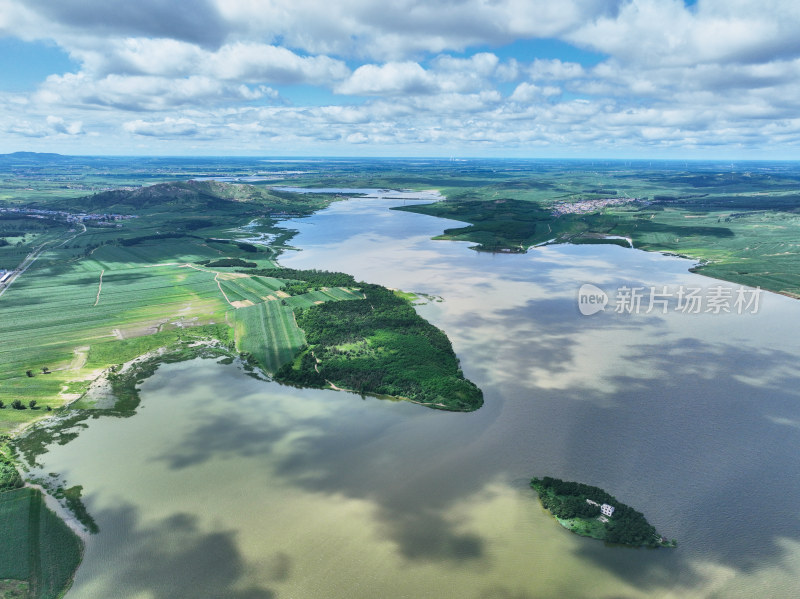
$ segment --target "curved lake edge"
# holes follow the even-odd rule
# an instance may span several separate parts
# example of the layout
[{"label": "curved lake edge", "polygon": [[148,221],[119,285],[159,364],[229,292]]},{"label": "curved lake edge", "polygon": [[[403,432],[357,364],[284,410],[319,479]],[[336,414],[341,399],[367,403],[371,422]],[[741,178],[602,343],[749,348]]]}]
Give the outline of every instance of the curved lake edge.
[{"label": "curved lake edge", "polygon": [[[71,399],[48,417],[27,423],[8,433],[8,439],[14,448],[12,459],[26,483],[42,490],[51,507],[59,506],[57,513],[78,536],[84,539],[89,534],[86,518],[81,518],[57,496],[62,490],[43,480],[29,480],[27,476],[37,456],[47,451],[47,445],[58,439],[61,429],[71,429],[84,420],[104,416],[126,417],[134,415],[139,402],[137,385],[154,374],[161,364],[189,360],[199,357],[211,358],[218,357],[241,360],[243,374],[297,388],[318,388],[385,400],[406,402],[441,411],[459,413],[473,410],[451,409],[443,405],[420,401],[401,395],[389,395],[343,388],[329,382],[325,387],[297,385],[267,375],[256,361],[246,357],[226,346],[224,341],[210,334],[199,339],[183,340],[147,351],[123,363],[104,368],[88,381],[88,389],[79,396]],[[348,192],[338,200],[365,200],[376,199],[432,201],[439,193],[435,190],[422,190],[428,197],[414,199],[415,190],[365,190],[364,194],[354,195],[355,190],[336,190],[329,193]],[[83,400],[95,405],[89,410],[76,410],[74,406]],[[295,235],[296,231],[279,223],[277,227],[290,237]],[[393,194],[408,193],[409,197],[382,196],[384,192]],[[320,193],[320,190],[308,189],[307,192]],[[25,455],[20,460],[17,451]],[[412,301],[405,299],[410,305],[414,305]],[[283,252],[278,249],[276,257]],[[303,192],[298,188],[292,191]]]},{"label": "curved lake edge", "polygon": [[[285,189],[295,193],[313,193],[336,194],[334,202],[349,201],[367,199],[415,200],[434,203],[446,199],[435,189],[409,189],[397,190],[382,188],[367,189],[347,188],[326,188],[322,189],[293,187],[273,186],[277,190]],[[65,402],[59,409],[37,420],[23,423],[7,432],[8,439],[12,441],[24,437],[30,430],[43,422],[49,422],[63,411],[69,411],[71,407],[91,394],[92,390],[108,382],[108,375],[127,364],[146,358],[154,351],[163,351],[162,347],[144,352],[121,364],[111,365],[94,373],[91,377],[84,379],[90,389]],[[292,220],[308,218],[329,207],[325,206],[307,215],[282,217],[276,220],[274,228],[281,231],[281,243],[273,249],[275,258],[278,259],[286,250],[301,251],[301,249],[282,244],[297,235],[297,230],[283,225]],[[441,409],[403,396],[393,396],[370,393],[365,394],[383,399],[390,398]],[[248,225],[252,225],[254,221],[250,221],[231,230],[235,232],[242,232]],[[358,394],[360,392],[333,386],[329,389],[346,391]],[[212,336],[209,340],[212,343],[222,342]],[[226,178],[208,177],[207,180],[221,180]],[[398,197],[397,194],[406,194]]]},{"label": "curved lake edge", "polygon": [[[182,340],[146,351],[121,364],[111,365],[95,373],[94,377],[86,380],[88,389],[45,417],[24,424],[8,433],[7,440],[11,447],[9,461],[24,479],[24,488],[33,489],[43,509],[48,509],[74,536],[80,547],[80,556],[59,594],[63,595],[69,590],[82,560],[85,544],[89,536],[97,532],[97,526],[82,501],[80,485],[67,489],[60,478],[29,478],[37,456],[47,452],[48,446],[54,442],[62,444],[77,436],[76,428],[83,426],[85,420],[106,416],[127,417],[135,415],[140,399],[137,385],[153,375],[162,364],[190,360],[198,357],[240,360],[243,373],[259,379],[287,384],[265,374],[255,359],[243,359],[239,353],[225,345],[225,341],[212,335],[207,335],[198,339]],[[327,389],[393,401],[402,401],[437,410],[461,412],[466,411],[450,409],[445,405],[424,402],[400,395],[386,395],[337,387],[334,383],[328,382]],[[416,199],[424,201],[439,200],[436,190],[424,190],[425,198],[414,198],[415,191],[374,190],[378,195],[340,196],[338,200],[382,198],[384,192],[392,194],[391,200]],[[297,232],[289,227],[282,227],[279,222],[276,228],[283,230],[284,240],[288,242]],[[77,410],[74,406],[80,402],[92,404],[90,409]],[[413,305],[409,298],[403,298],[406,303]],[[482,403],[482,392],[480,402],[474,409],[478,409]],[[407,197],[394,197],[407,192]],[[417,318],[432,326],[417,314]],[[277,249],[275,257],[283,252]]]},{"label": "curved lake edge", "polygon": [[[663,243],[638,240],[635,246],[633,235],[610,235],[598,224],[599,230],[584,230],[583,226],[571,221],[563,221],[568,215],[557,216],[545,211],[534,202],[510,199],[489,201],[471,200],[444,202],[395,207],[397,210],[454,220],[459,226],[445,229],[433,239],[469,242],[473,251],[496,254],[525,254],[531,249],[550,245],[565,244],[580,245],[591,244],[612,245],[685,258],[695,262],[688,271],[711,279],[767,291],[795,299],[800,299],[800,294],[793,289],[782,289],[779,284],[765,276],[768,272],[754,278],[747,270],[732,270],[726,275],[715,272],[715,268],[726,264],[725,260],[715,256],[713,250],[709,254],[708,241],[698,243],[697,250],[691,249],[691,255],[684,250],[671,248]],[[507,233],[519,219],[526,220],[531,216],[547,226],[548,232],[546,236],[533,230],[518,232],[518,238]],[[513,203],[514,218],[492,213],[494,203]],[[548,239],[556,228],[560,234]],[[600,212],[590,214],[595,217],[601,216]]]}]

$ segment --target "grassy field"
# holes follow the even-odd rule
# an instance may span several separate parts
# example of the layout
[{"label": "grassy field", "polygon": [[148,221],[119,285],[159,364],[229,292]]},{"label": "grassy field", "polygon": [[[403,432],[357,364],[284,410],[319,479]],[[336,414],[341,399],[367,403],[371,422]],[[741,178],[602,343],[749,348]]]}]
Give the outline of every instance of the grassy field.
[{"label": "grassy field", "polygon": [[282,365],[291,360],[306,342],[303,332],[298,328],[291,309],[276,301],[265,301],[255,305],[238,309],[234,312],[237,349],[253,356],[266,371],[274,372]]},{"label": "grassy field", "polygon": [[0,528],[3,532],[0,542],[0,578],[20,580],[27,580],[31,572],[31,552],[30,548],[32,540],[30,532],[32,505],[35,493],[29,489],[20,489],[0,494]]},{"label": "grassy field", "polygon": [[224,274],[219,277],[220,284],[225,292],[231,299],[244,300],[256,303],[272,300],[279,297],[275,292],[283,288],[286,282],[280,279],[258,276],[237,276],[234,274]]},{"label": "grassy field", "polygon": [[[177,262],[167,266],[153,266],[157,261],[144,261],[135,248],[100,247],[92,256],[79,261],[61,262],[49,256],[32,267],[1,299],[4,317],[0,320],[0,335],[4,340],[0,353],[0,399],[9,405],[15,398],[35,399],[56,409],[65,399],[61,389],[74,380],[90,377],[94,370],[125,360],[115,359],[102,365],[94,358],[88,366],[85,358],[94,344],[105,344],[110,340],[137,337],[176,327],[222,322],[229,307],[219,290],[213,273],[180,266]],[[7,407],[2,413],[4,422],[24,420],[34,414],[14,414]],[[174,244],[167,244],[159,258],[173,255]],[[183,247],[179,258],[185,258],[192,247]],[[100,272],[103,276],[100,290]]]},{"label": "grassy field", "polygon": [[[212,324],[236,325],[237,349],[252,354],[267,371],[273,372],[305,343],[294,321],[291,308],[362,297],[348,288],[323,288],[291,297],[281,290],[288,281],[278,278],[237,273],[232,268],[212,269],[196,264],[219,252],[196,238],[149,240],[133,245],[101,245],[88,256],[62,261],[58,252],[45,254],[4,297],[0,334],[6,342],[0,349],[0,398],[7,406],[0,411],[0,430],[9,430],[41,416],[46,407],[57,408],[86,388],[80,381],[89,380],[109,366],[122,363],[151,350],[177,341],[176,330]],[[12,410],[9,406],[16,398],[38,401],[37,409]]]},{"label": "grassy field", "polygon": [[[0,579],[5,579],[5,584],[0,585],[0,597],[29,597],[33,599],[54,599],[61,596],[68,585],[81,559],[82,545],[80,540],[57,515],[47,508],[40,491],[28,488],[0,493],[0,530],[4,531],[0,538]],[[20,587],[27,588],[27,594],[19,595]]]},{"label": "grassy field", "polygon": [[288,297],[281,289],[287,282],[280,279],[258,276],[249,277],[241,276],[223,283],[227,295],[253,302],[253,305],[239,307],[234,313],[236,347],[240,351],[251,355],[268,372],[273,373],[284,364],[290,361],[306,343],[305,334],[298,328],[293,312],[293,308],[305,308],[331,301],[362,299],[362,295],[357,291],[343,287],[324,288]]},{"label": "grassy field", "polygon": [[343,287],[326,288],[328,287],[289,297],[285,299],[286,305],[293,307],[305,308],[330,301],[362,299],[363,295],[355,289],[350,289]]},{"label": "grassy field", "polygon": [[[103,194],[90,198],[56,197],[42,204],[43,195],[30,194],[34,209],[62,211],[34,217],[0,211],[0,238],[13,242],[0,246],[0,267],[14,268],[32,254],[38,259],[0,296],[0,402],[0,432],[13,430],[78,396],[87,388],[85,382],[97,376],[104,368],[129,360],[132,346],[121,341],[148,338],[133,345],[146,352],[157,342],[175,341],[158,336],[169,331],[214,324],[233,325],[233,308],[262,302],[285,284],[275,278],[238,275],[235,268],[204,268],[200,263],[224,259],[243,260],[263,268],[273,268],[278,250],[239,241],[260,234],[274,232],[274,238],[284,244],[292,234],[274,227],[273,212],[306,214],[333,201],[332,197],[273,195],[263,189],[210,182],[165,185]],[[63,210],[114,211],[137,216],[112,223],[88,221],[86,226],[65,221]],[[19,398],[27,409],[11,409],[10,404]],[[36,410],[28,407],[30,401],[37,401]],[[0,207],[18,204],[9,200]]]},{"label": "grassy field", "polygon": [[605,540],[606,527],[604,523],[596,519],[586,519],[578,518],[564,519],[556,517],[556,520],[566,529],[579,535],[601,540]]}]

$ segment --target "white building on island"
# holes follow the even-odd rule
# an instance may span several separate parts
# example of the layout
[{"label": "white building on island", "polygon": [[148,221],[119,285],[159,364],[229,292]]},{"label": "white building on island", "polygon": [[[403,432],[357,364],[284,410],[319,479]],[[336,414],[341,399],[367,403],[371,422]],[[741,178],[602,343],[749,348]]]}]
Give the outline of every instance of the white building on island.
[{"label": "white building on island", "polygon": [[603,522],[607,521],[603,516],[611,517],[615,510],[614,506],[605,503],[601,505],[594,501],[587,498],[586,501],[589,505],[599,506],[602,514],[601,519]]}]

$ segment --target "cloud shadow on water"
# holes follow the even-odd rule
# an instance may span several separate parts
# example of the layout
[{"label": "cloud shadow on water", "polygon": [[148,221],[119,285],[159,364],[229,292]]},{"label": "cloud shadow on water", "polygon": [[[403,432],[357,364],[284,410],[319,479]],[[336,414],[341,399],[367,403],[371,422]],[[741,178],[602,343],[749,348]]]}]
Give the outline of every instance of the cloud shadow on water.
[{"label": "cloud shadow on water", "polygon": [[[754,349],[681,337],[660,341],[655,352],[651,344],[629,345],[626,351],[647,357],[648,378],[642,379],[635,361],[629,369],[605,374],[617,390],[614,394],[586,387],[532,391],[525,381],[510,382],[489,394],[489,405],[471,415],[432,412],[408,405],[359,400],[358,396],[325,392],[308,401],[331,402],[330,411],[292,419],[286,404],[269,405],[274,418],[200,414],[190,432],[175,441],[175,450],[160,456],[174,468],[185,468],[222,455],[254,456],[272,454],[274,474],[283,481],[312,492],[372,501],[379,530],[394,542],[403,558],[414,561],[438,560],[486,564],[491,559],[485,538],[464,530],[453,516],[452,506],[477,495],[503,472],[510,472],[515,454],[526,452],[536,456],[535,464],[551,464],[551,471],[518,473],[524,475],[546,474],[596,484],[643,512],[663,534],[680,539],[679,549],[652,551],[609,548],[592,540],[579,546],[577,554],[640,588],[671,587],[675,579],[688,588],[703,581],[692,565],[700,559],[745,572],[785,557],[780,539],[800,540],[800,530],[787,524],[800,491],[800,463],[793,459],[800,447],[800,429],[781,423],[796,418],[795,355],[778,349]],[[528,448],[513,441],[525,433],[533,440]],[[769,489],[767,506],[759,489]],[[555,322],[553,332],[569,332]],[[291,444],[283,443],[289,434],[297,439]],[[509,399],[534,394],[530,400]]]},{"label": "cloud shadow on water", "polygon": [[[276,594],[270,589],[247,582],[245,574],[248,567],[237,547],[236,533],[232,531],[202,531],[195,516],[178,513],[153,523],[143,524],[140,520],[136,509],[128,505],[113,509],[100,511],[96,517],[107,530],[97,549],[115,556],[113,568],[108,568],[104,560],[90,560],[97,572],[81,570],[70,593],[76,597],[83,596],[91,590],[94,596],[121,599],[146,596],[155,599],[194,599],[199,596],[211,599],[272,599]],[[285,577],[291,566],[285,555],[278,554],[280,568],[276,570],[276,581]]]},{"label": "cloud shadow on water", "polygon": [[[433,491],[422,500],[418,494],[420,484],[431,489],[430,474],[439,475],[428,466],[438,460],[427,456],[428,467],[412,462],[397,463],[392,457],[398,438],[396,411],[413,412],[412,420],[430,418],[443,423],[448,414],[424,410],[409,404],[397,404],[370,398],[365,401],[380,404],[376,409],[368,407],[357,395],[331,392],[306,390],[304,394],[318,394],[319,401],[335,403],[336,417],[326,413],[292,417],[283,402],[271,402],[268,394],[260,399],[267,411],[248,418],[238,411],[227,414],[200,410],[191,416],[191,427],[154,458],[177,470],[189,468],[212,460],[264,456],[264,467],[271,468],[279,479],[312,492],[339,495],[374,502],[379,529],[396,543],[398,552],[407,560],[475,560],[485,557],[485,541],[478,535],[460,531],[448,512],[456,500],[480,489],[480,483],[449,484]],[[435,445],[432,434],[419,437],[422,444],[417,450],[422,461]],[[269,387],[274,394],[287,389],[274,384]],[[406,421],[400,420],[400,427],[407,426]],[[298,396],[295,401],[309,401]]]},{"label": "cloud shadow on water", "polygon": [[[603,487],[624,502],[643,512],[663,535],[679,539],[679,549],[654,551],[605,548],[602,544],[583,543],[579,555],[644,588],[668,583],[672,578],[689,587],[700,579],[690,566],[698,559],[748,573],[787,557],[784,539],[800,542],[800,529],[797,525],[796,502],[800,494],[800,429],[776,422],[775,416],[796,417],[798,401],[797,371],[790,375],[783,368],[795,369],[796,355],[777,349],[755,349],[685,338],[661,344],[655,355],[648,344],[633,349],[649,353],[650,377],[644,385],[632,363],[630,372],[613,376],[616,389],[611,404],[587,397],[585,392],[554,395],[544,400],[568,404],[559,414],[567,422],[560,445],[566,449],[565,472],[543,472]],[[612,461],[601,457],[615,455]]]},{"label": "cloud shadow on water", "polygon": [[[686,337],[687,328],[673,328],[666,316],[650,315],[645,319],[632,315],[578,316],[574,300],[544,298],[487,317],[478,312],[462,313],[449,322],[466,347],[465,372],[473,372],[475,381],[501,394],[505,399],[522,398],[518,404],[504,404],[534,440],[532,452],[546,468],[538,473],[599,485],[646,514],[662,534],[678,538],[682,545],[675,551],[653,551],[610,548],[592,541],[580,545],[578,555],[643,588],[671,587],[674,581],[688,588],[703,581],[693,566],[698,559],[746,573],[788,557],[784,540],[800,541],[795,510],[800,491],[800,432],[798,408],[800,374],[796,354],[779,342],[771,346],[754,337],[752,346],[722,335]],[[615,336],[620,340],[598,348],[598,361],[584,366],[598,368],[595,387],[586,386],[580,375],[560,388],[536,388],[537,380],[520,376],[531,364],[550,373],[580,373],[576,361],[585,336],[597,333]],[[605,370],[604,353],[625,357]],[[719,318],[743,318],[734,314]]]}]

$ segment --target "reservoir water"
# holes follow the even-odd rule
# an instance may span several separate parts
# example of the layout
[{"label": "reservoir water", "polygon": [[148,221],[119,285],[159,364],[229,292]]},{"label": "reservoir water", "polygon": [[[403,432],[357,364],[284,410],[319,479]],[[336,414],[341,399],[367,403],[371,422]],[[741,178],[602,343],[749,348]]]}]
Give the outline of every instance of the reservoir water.
[{"label": "reservoir water", "polygon": [[[91,420],[74,440],[41,456],[42,472],[61,472],[69,485],[82,484],[87,505],[101,531],[88,539],[84,559],[68,598],[311,598],[754,597],[796,597],[800,591],[800,366],[800,302],[772,294],[762,295],[757,313],[686,314],[673,309],[616,313],[612,299],[606,310],[586,317],[578,310],[577,289],[589,282],[611,295],[621,287],[710,287],[719,283],[687,272],[690,261],[613,246],[544,246],[523,255],[481,254],[468,249],[468,244],[429,239],[453,223],[387,209],[403,200],[358,199],[337,203],[312,217],[287,223],[300,232],[291,243],[302,250],[282,256],[282,265],[347,271],[360,279],[440,297],[417,310],[451,337],[465,374],[485,391],[485,407],[471,414],[437,412],[408,404],[331,391],[299,390],[247,378],[237,366],[202,360],[164,365],[142,385],[142,404],[133,418]],[[542,510],[527,481],[537,474],[596,484],[644,513],[662,534],[680,541],[677,550],[645,550],[609,546],[568,533]]]}]

